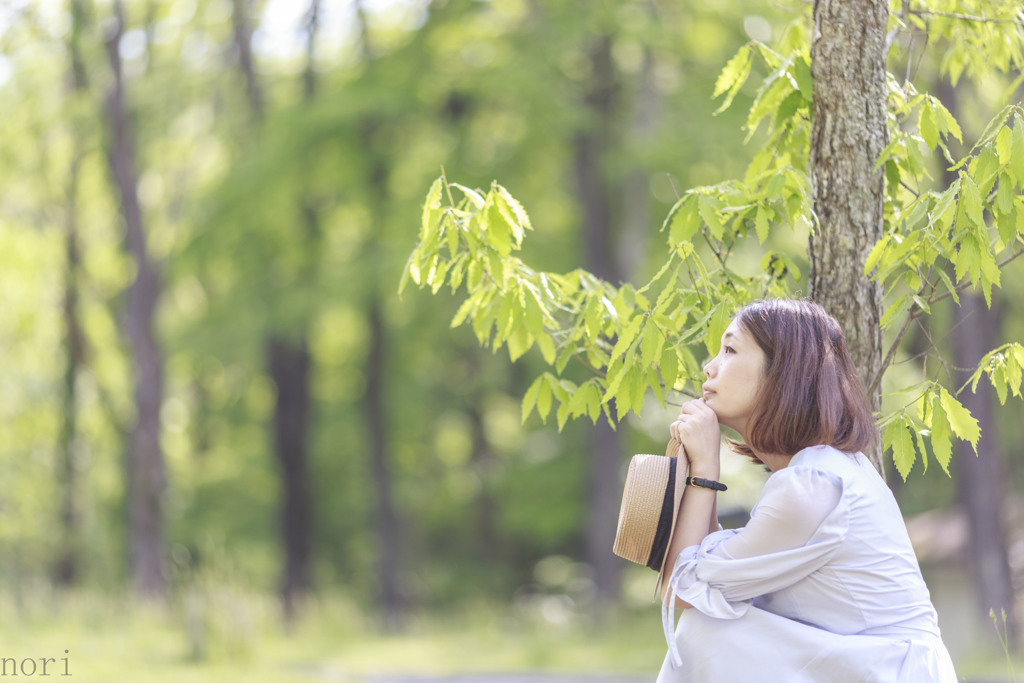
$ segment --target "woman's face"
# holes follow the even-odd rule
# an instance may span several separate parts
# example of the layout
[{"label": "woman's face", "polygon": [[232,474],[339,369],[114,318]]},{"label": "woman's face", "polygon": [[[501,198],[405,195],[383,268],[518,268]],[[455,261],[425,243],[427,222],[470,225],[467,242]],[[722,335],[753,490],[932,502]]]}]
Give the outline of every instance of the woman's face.
[{"label": "woman's face", "polygon": [[716,414],[720,423],[732,428],[746,438],[746,426],[759,397],[767,356],[751,336],[734,319],[723,335],[720,353],[703,368],[708,379],[703,386],[703,400]]}]

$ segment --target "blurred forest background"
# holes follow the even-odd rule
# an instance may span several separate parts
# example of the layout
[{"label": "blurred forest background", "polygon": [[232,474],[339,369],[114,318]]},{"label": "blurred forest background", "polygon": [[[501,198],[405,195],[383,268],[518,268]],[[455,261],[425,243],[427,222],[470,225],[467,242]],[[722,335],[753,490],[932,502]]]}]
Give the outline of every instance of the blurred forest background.
[{"label": "blurred forest background", "polygon": [[[227,662],[296,657],[347,667],[359,643],[364,669],[417,668],[365,639],[394,643],[438,629],[493,634],[476,666],[578,666],[655,672],[664,651],[650,573],[610,554],[621,489],[602,487],[601,467],[620,483],[632,452],[663,452],[673,405],[627,418],[616,431],[581,419],[563,428],[520,417],[521,398],[542,364],[533,350],[516,363],[479,346],[468,329],[448,329],[458,301],[417,291],[397,295],[399,276],[416,238],[424,195],[442,168],[464,185],[486,188],[496,178],[522,201],[537,227],[525,249],[537,267],[561,271],[595,264],[593,230],[607,230],[615,240],[601,267],[607,280],[645,282],[663,258],[657,229],[683,189],[742,174],[751,153],[742,125],[755,82],[738,92],[735,106],[717,115],[711,97],[717,73],[742,44],[777,40],[781,27],[808,12],[807,3],[565,0],[3,0],[0,4],[0,178],[0,609],[5,625],[2,656],[55,656],[70,648],[73,663],[110,681],[123,662]],[[950,478],[937,467],[889,477],[911,528],[950,649],[962,667],[1001,651],[990,607],[1015,648],[1016,603],[1024,576],[1023,415],[1019,399],[1001,406],[985,383],[960,397],[983,425],[979,450],[956,453]],[[1002,340],[1024,340],[1024,278],[1017,262],[1008,266],[991,310],[977,294],[933,311],[933,342],[954,367],[969,368]],[[1017,73],[952,83],[940,73],[941,49],[913,36],[890,55],[890,71],[912,68],[959,118],[967,141],[977,138]],[[724,515],[741,524],[764,474],[730,458]],[[564,663],[557,653],[626,629],[623,649]],[[899,387],[931,341],[918,331],[885,381]],[[771,232],[767,246],[806,268],[804,237],[784,229]],[[121,634],[131,645],[107,647],[103,633]],[[535,633],[509,645],[495,633]],[[536,656],[505,660],[517,643]],[[590,457],[610,447],[618,458]]]}]

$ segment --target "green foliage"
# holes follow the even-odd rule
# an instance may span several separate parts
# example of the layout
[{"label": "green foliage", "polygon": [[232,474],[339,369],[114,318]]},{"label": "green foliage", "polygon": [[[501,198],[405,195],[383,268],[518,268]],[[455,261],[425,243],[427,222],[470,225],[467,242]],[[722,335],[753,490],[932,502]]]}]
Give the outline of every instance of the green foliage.
[{"label": "green foliage", "polygon": [[[615,286],[580,270],[562,274],[533,270],[515,255],[531,223],[521,205],[496,183],[486,193],[447,183],[443,177],[434,182],[424,208],[419,244],[408,259],[401,286],[403,290],[409,281],[436,292],[447,283],[454,293],[464,286],[468,294],[452,321],[452,326],[470,323],[479,341],[495,350],[505,345],[513,362],[536,344],[544,361],[556,371],[540,374],[523,397],[523,419],[535,410],[545,422],[554,406],[559,429],[570,417],[589,416],[594,422],[603,411],[613,421],[642,408],[648,387],[663,406],[666,392],[701,377],[697,354],[716,353],[720,338],[738,301],[759,291],[779,291],[777,276],[744,278],[723,267],[724,253],[713,268],[703,262],[691,241],[679,238],[678,225],[700,226],[694,232],[724,238],[724,230],[745,232],[748,228],[710,194],[690,194],[676,205],[665,224],[675,248],[656,276],[643,287]],[[579,383],[560,375],[574,359],[591,375]],[[451,203],[452,190],[463,197]]]},{"label": "green foliage", "polygon": [[[787,274],[799,281],[799,269],[783,255],[766,251],[757,275],[740,275],[728,261],[735,247],[755,235],[760,245],[779,228],[814,229],[807,165],[813,85],[805,24],[798,20],[784,34],[780,53],[757,41],[746,44],[727,62],[715,83],[713,97],[724,97],[719,112],[730,106],[759,61],[767,73],[758,86],[746,119],[747,136],[763,135],[743,178],[686,190],[664,219],[668,257],[655,276],[640,288],[603,282],[582,270],[560,275],[535,271],[514,255],[530,225],[506,191],[495,183],[485,197],[438,178],[428,195],[419,242],[410,257],[403,278],[436,292],[447,282],[455,292],[464,284],[467,295],[452,326],[471,320],[479,341],[495,350],[505,344],[513,361],[536,343],[551,369],[535,379],[523,399],[524,420],[534,408],[545,421],[554,403],[560,429],[569,417],[586,415],[594,420],[614,403],[617,419],[642,407],[648,390],[664,405],[665,392],[699,383],[701,355],[717,353],[719,336],[735,308],[756,297],[792,295]],[[1018,104],[1004,107],[963,157],[956,161],[949,142],[963,143],[961,124],[938,99],[889,74],[889,143],[875,164],[886,174],[885,234],[867,256],[863,273],[882,284],[888,302],[880,322],[884,330],[897,330],[882,371],[891,363],[908,327],[947,297],[959,302],[958,292],[971,285],[980,288],[991,306],[993,289],[1001,286],[1001,268],[1024,250],[1024,110]],[[912,25],[954,42],[942,63],[952,79],[1019,67],[1023,42],[1016,11],[1004,3],[985,17],[1007,16],[992,23],[934,3],[925,9],[905,2],[893,20],[894,35]],[[940,466],[948,473],[953,435],[977,448],[978,425],[952,393],[932,379],[917,384],[916,414],[903,409],[879,417],[884,443],[904,479],[919,455],[927,468],[926,438]],[[1020,389],[1021,365],[1014,349],[985,357],[973,379],[987,373],[1001,398]],[[954,179],[933,181],[929,154],[940,153]],[[590,372],[581,384],[562,375],[573,358]],[[517,208],[516,214],[493,210],[500,202]],[[872,381],[871,392],[881,388],[881,374]],[[453,202],[450,187],[466,196]]]}]

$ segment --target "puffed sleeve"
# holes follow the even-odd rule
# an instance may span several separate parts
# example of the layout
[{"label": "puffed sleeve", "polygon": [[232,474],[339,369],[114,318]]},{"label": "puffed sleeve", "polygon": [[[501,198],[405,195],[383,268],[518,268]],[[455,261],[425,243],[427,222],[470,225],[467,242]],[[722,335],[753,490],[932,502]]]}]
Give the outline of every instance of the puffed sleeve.
[{"label": "puffed sleeve", "polygon": [[674,595],[708,616],[724,619],[736,619],[747,613],[754,598],[786,588],[825,565],[841,544],[848,528],[849,504],[844,498],[842,480],[831,472],[805,467],[792,467],[777,471],[768,480],[747,524],[739,530],[727,530],[709,534],[700,544],[683,549],[677,558],[663,606],[663,620],[671,651],[674,644]]}]

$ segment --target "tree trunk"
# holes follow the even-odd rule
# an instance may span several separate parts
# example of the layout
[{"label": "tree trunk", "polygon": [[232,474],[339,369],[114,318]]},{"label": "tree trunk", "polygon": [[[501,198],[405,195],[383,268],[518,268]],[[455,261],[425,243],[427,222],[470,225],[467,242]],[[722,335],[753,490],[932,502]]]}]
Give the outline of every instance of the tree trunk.
[{"label": "tree trunk", "polygon": [[[311,361],[306,330],[301,328],[296,336],[269,334],[266,346],[268,371],[277,388],[274,410],[274,453],[280,473],[280,520],[281,546],[284,556],[280,582],[280,592],[286,622],[292,623],[297,615],[298,601],[312,586],[311,567],[313,548],[314,505],[309,470],[308,435],[310,427],[310,379]],[[261,122],[265,112],[265,98],[252,56],[249,5],[245,0],[233,0],[233,36],[239,65],[245,81],[248,100],[255,120]],[[307,67],[303,74],[304,96],[308,102],[315,94],[313,58],[320,0],[312,0],[307,19]],[[319,229],[318,216],[306,198],[301,198],[299,210],[305,230],[303,247],[309,260],[316,260]],[[302,276],[310,277],[315,269],[307,264]]]},{"label": "tree trunk", "polygon": [[257,120],[261,120],[264,113],[264,101],[263,92],[255,70],[251,47],[251,39],[252,33],[249,20],[248,6],[246,0],[233,0],[233,11],[232,15],[233,37],[240,67],[245,80],[247,97]]},{"label": "tree trunk", "polygon": [[[980,617],[987,623],[990,608],[999,616],[1002,609],[1006,612],[1009,641],[1014,647],[1018,643],[1014,593],[1007,551],[1003,511],[1005,474],[997,424],[993,411],[991,389],[980,386],[977,393],[963,393],[959,397],[964,405],[979,422],[981,433],[977,456],[967,442],[957,441],[954,463],[958,501],[967,515],[969,532],[969,554]],[[955,312],[953,336],[954,365],[960,368],[974,368],[983,355],[999,344],[1000,317],[996,311],[987,309],[983,298],[977,294],[964,294]],[[963,370],[957,380],[958,384],[966,382],[972,372]]]},{"label": "tree trunk", "polygon": [[[1009,562],[1003,512],[1005,499],[1004,470],[1005,455],[1000,445],[998,423],[993,412],[991,390],[986,387],[978,393],[964,393],[959,397],[964,405],[979,422],[981,433],[977,455],[967,443],[957,440],[954,464],[958,502],[968,519],[969,537],[969,556],[975,592],[980,609],[978,616],[988,623],[989,609],[1006,610],[1009,641],[1014,647],[1019,643],[1012,575]],[[1000,343],[1001,316],[997,308],[988,309],[981,294],[961,294],[961,304],[954,309],[953,334],[953,365],[958,368],[974,368],[984,354]],[[958,92],[948,80],[941,80],[936,88],[937,96],[954,116],[959,117],[961,110]],[[957,172],[946,169],[942,176],[948,186],[958,178]],[[957,379],[958,385],[967,381],[971,372],[961,371]]]},{"label": "tree trunk", "polygon": [[281,478],[281,508],[280,527],[285,558],[280,583],[280,588],[286,620],[291,622],[297,613],[297,601],[310,587],[311,532],[313,516],[309,482],[307,448],[310,417],[310,356],[305,340],[296,342],[273,337],[267,344],[268,370],[277,388],[274,416],[274,442]]},{"label": "tree trunk", "polygon": [[[77,584],[81,571],[81,544],[78,467],[76,462],[75,445],[77,430],[77,378],[84,361],[84,339],[79,316],[79,293],[78,286],[81,259],[78,241],[77,202],[80,168],[84,151],[80,136],[76,134],[65,196],[65,251],[66,257],[65,286],[62,307],[65,347],[65,359],[62,420],[58,443],[58,488],[60,500],[61,539],[54,567],[54,579],[57,585],[68,587]],[[69,100],[73,100],[87,88],[87,78],[79,42],[86,21],[87,9],[84,2],[73,0],[70,5],[72,25],[68,40],[69,64]]]},{"label": "tree trunk", "polygon": [[[815,0],[813,7],[813,35],[811,47],[811,69],[814,82],[810,162],[810,170],[816,225],[808,246],[810,264],[809,295],[835,317],[844,330],[852,357],[865,386],[870,386],[882,363],[881,307],[882,289],[862,274],[866,256],[883,233],[884,170],[874,170],[875,162],[887,143],[886,112],[887,97],[884,48],[889,4],[884,0]],[[880,438],[866,454],[882,472]],[[880,408],[880,393],[870,396],[874,410]]]},{"label": "tree trunk", "polygon": [[399,630],[402,624],[403,601],[398,578],[400,538],[399,521],[393,497],[393,475],[391,469],[387,419],[385,358],[386,354],[386,330],[379,301],[375,298],[371,301],[368,316],[369,329],[368,350],[365,363],[366,387],[364,402],[370,450],[370,461],[375,497],[375,528],[377,543],[380,612],[385,630],[391,633]]},{"label": "tree trunk", "polygon": [[[618,281],[612,224],[613,218],[612,191],[604,169],[612,136],[614,111],[617,94],[611,48],[611,36],[600,36],[595,43],[591,53],[593,78],[583,101],[594,122],[576,136],[574,169],[580,205],[583,215],[584,267],[602,279],[614,282]],[[621,452],[619,436],[603,416],[589,435],[587,499],[588,511],[585,537],[587,562],[592,569],[598,603],[610,603],[618,599],[621,591],[622,562],[611,553],[617,522],[617,512],[621,489],[618,477]]]},{"label": "tree trunk", "polygon": [[[650,175],[647,169],[637,168],[628,173],[624,181],[622,215],[622,231],[617,240],[618,248],[617,271],[624,281],[636,281],[635,276],[644,265],[647,254],[651,223],[650,198]],[[656,123],[662,110],[661,95],[654,81],[654,59],[653,48],[645,48],[643,64],[632,100],[632,110],[630,126],[630,135],[633,143],[642,146],[650,144],[656,133]]]},{"label": "tree trunk", "polygon": [[60,499],[61,540],[54,569],[54,577],[57,585],[68,586],[76,585],[80,572],[80,557],[81,553],[78,466],[76,462],[75,443],[77,432],[77,379],[84,355],[84,339],[79,318],[78,283],[81,258],[78,243],[77,210],[77,192],[81,155],[80,145],[76,144],[69,175],[66,199],[65,232],[65,249],[66,257],[65,286],[62,307],[65,347],[65,363],[63,384],[62,417],[58,446],[59,457],[58,472],[58,488]]},{"label": "tree trunk", "polygon": [[123,6],[119,0],[115,4],[114,22],[106,37],[106,46],[114,78],[106,103],[110,129],[108,159],[114,181],[120,196],[127,245],[135,265],[136,275],[128,290],[125,324],[133,358],[136,421],[130,436],[127,458],[128,486],[129,547],[133,585],[140,595],[150,597],[162,596],[166,588],[166,580],[163,517],[163,496],[166,485],[164,461],[160,443],[160,412],[163,394],[163,359],[154,335],[153,325],[160,288],[158,267],[149,256],[144,225],[137,194],[137,175],[131,125],[127,112],[119,46],[124,24]]},{"label": "tree trunk", "polygon": [[[496,522],[498,509],[497,502],[492,489],[492,471],[496,464],[496,456],[488,441],[480,403],[468,408],[467,413],[471,423],[472,444],[471,465],[481,480],[481,488],[475,502],[475,512],[472,516],[474,528],[473,532],[474,546],[479,552],[479,560],[485,566],[501,558],[496,558],[499,542],[497,537]],[[474,349],[473,354],[479,353]]]}]

